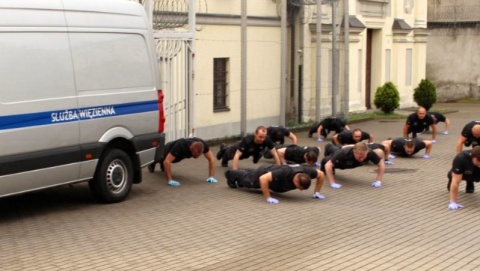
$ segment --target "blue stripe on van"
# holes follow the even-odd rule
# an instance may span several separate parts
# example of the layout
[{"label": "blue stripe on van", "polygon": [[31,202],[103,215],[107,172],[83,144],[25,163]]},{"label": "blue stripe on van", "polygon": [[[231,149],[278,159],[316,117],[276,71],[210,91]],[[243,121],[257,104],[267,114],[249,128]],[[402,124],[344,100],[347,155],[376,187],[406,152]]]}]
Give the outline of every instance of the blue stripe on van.
[{"label": "blue stripe on van", "polygon": [[110,117],[133,114],[155,111],[158,111],[158,101],[156,100],[119,104],[105,105],[90,107],[41,112],[4,116],[0,116],[0,130],[12,129],[55,124],[62,123],[87,120]]}]

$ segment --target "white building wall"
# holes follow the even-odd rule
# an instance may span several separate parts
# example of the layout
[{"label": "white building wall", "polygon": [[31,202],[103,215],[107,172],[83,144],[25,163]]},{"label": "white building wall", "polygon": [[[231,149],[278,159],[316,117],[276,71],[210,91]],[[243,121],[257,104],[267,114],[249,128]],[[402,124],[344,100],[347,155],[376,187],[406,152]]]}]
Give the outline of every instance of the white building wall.
[{"label": "white building wall", "polygon": [[[206,3],[206,7],[203,9],[209,14],[222,14],[237,15],[241,15],[242,0],[207,0],[203,1],[198,1],[197,5],[201,4]],[[277,17],[277,10],[278,8],[276,2],[282,0],[247,0],[247,12],[248,16],[266,16],[268,17],[273,16]]]},{"label": "white building wall", "polygon": [[[195,75],[196,103],[195,113],[197,125],[197,135],[202,132],[203,127],[208,127],[215,126],[220,124],[229,123],[229,125],[224,127],[221,132],[224,134],[232,134],[236,128],[235,123],[240,121],[240,61],[241,57],[240,52],[240,28],[233,26],[208,26],[196,34]],[[229,71],[228,75],[229,81],[229,96],[228,98],[230,111],[215,113],[213,109],[213,77],[214,79],[213,66],[214,58],[229,58]]]},{"label": "white building wall", "polygon": [[[213,0],[208,2],[208,14],[220,15],[227,18],[217,18],[214,24],[199,25],[196,35],[195,72],[196,106],[195,110],[196,124],[196,136],[206,139],[223,138],[238,136],[241,132],[240,128],[241,114],[241,27],[240,23],[241,7],[241,1],[221,1]],[[253,132],[258,125],[278,125],[280,118],[280,47],[281,31],[279,26],[263,26],[257,20],[254,24],[250,20],[247,29],[247,103],[246,108],[247,132]],[[228,103],[229,111],[219,112],[213,112],[213,58],[229,58],[228,89]],[[277,16],[275,1],[253,1],[249,0],[247,4],[249,17],[254,16],[263,16],[270,20]]]},{"label": "white building wall", "polygon": [[[215,22],[197,26],[201,31],[196,32],[195,75],[196,101],[195,115],[196,119],[196,135],[205,139],[209,139],[238,136],[240,132],[241,105],[240,101],[241,81],[241,28],[240,23],[241,1],[208,0],[207,14],[216,17]],[[401,97],[401,107],[413,106],[413,90],[421,79],[425,78],[426,46],[424,33],[412,31],[406,35],[392,31],[393,19],[404,19],[411,27],[422,28],[426,17],[426,0],[416,0],[410,13],[406,13],[405,0],[391,1],[383,17],[367,16],[359,12],[366,9],[360,6],[370,2],[375,4],[379,1],[356,0],[349,3],[350,15],[356,16],[367,28],[374,29],[372,42],[371,99],[372,108],[376,88],[384,84],[388,78],[397,86]],[[277,3],[271,0],[247,0],[249,18],[247,56],[247,131],[253,131],[257,125],[278,125],[280,117],[280,81],[281,35],[280,20]],[[349,48],[349,112],[365,111],[365,91],[366,44],[367,30],[361,31],[351,30]],[[304,71],[303,84],[303,121],[316,120],[316,61],[316,33],[311,28],[311,24],[304,24],[304,48],[301,53]],[[219,57],[229,57],[229,112],[213,112],[213,59]],[[330,86],[331,68],[331,33],[325,30],[322,37],[322,61],[321,116],[331,115],[332,101]],[[412,49],[412,82],[410,86],[405,85],[406,61],[406,49]],[[277,26],[258,24],[258,18],[276,19]],[[227,23],[217,18],[219,15],[234,18]],[[386,62],[385,55],[386,50],[390,50],[390,61]],[[287,100],[289,97],[289,89],[287,88]],[[253,16],[257,22],[252,23]]]}]

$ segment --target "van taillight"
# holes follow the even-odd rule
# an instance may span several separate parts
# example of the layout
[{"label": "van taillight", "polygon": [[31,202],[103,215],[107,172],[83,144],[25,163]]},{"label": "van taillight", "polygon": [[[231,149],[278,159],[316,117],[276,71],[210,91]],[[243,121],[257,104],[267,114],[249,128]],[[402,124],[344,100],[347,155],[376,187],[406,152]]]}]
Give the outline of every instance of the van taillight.
[{"label": "van taillight", "polygon": [[164,132],[165,118],[164,112],[163,101],[164,98],[163,91],[160,89],[157,90],[158,98],[158,102],[157,100],[159,117],[158,124],[158,131],[159,133],[163,133]]}]

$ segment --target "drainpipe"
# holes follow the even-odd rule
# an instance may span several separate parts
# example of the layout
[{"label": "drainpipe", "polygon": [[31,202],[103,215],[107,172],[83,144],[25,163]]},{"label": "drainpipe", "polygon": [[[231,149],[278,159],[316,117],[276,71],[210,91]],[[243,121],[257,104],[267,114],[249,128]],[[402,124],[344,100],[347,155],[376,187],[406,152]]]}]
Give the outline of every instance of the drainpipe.
[{"label": "drainpipe", "polygon": [[336,0],[332,1],[332,116],[336,116],[338,111],[337,106],[338,84],[339,84],[338,79],[338,63],[337,36],[336,19],[337,3]]},{"label": "drainpipe", "polygon": [[342,111],[344,119],[348,118],[349,110],[349,90],[350,92],[349,84],[350,80],[349,75],[349,66],[350,62],[349,61],[350,57],[349,52],[349,5],[348,0],[344,0],[344,36],[345,58],[345,64],[344,62],[345,68],[345,77],[344,81],[345,87],[343,98],[343,102]]},{"label": "drainpipe", "polygon": [[303,5],[300,10],[300,14],[299,41],[300,44],[298,53],[299,53],[298,79],[298,123],[302,123],[303,119],[303,61],[304,39],[304,30],[303,23],[304,25],[305,8]]},{"label": "drainpipe", "polygon": [[195,134],[195,100],[195,77],[194,75],[195,71],[194,66],[195,68],[195,49],[196,51],[195,45],[196,45],[194,36],[196,27],[196,5],[195,0],[189,0],[189,10],[188,14],[189,18],[188,23],[189,21],[189,31],[192,36],[190,40],[190,47],[191,52],[189,55],[191,65],[190,65],[189,69],[189,73],[190,77],[188,89],[188,120],[189,118],[188,124],[187,131],[190,130],[189,136],[194,136]]},{"label": "drainpipe", "polygon": [[280,117],[279,124],[285,127],[286,97],[286,84],[287,76],[286,72],[287,68],[286,64],[287,62],[287,0],[282,0],[281,13],[281,70],[281,74],[280,78],[281,82],[280,105]]},{"label": "drainpipe", "polygon": [[321,62],[321,39],[322,23],[321,25],[322,17],[322,11],[321,7],[322,3],[322,0],[317,0],[317,10],[316,33],[316,99],[315,103],[316,107],[316,120],[320,122],[321,116]]},{"label": "drainpipe", "polygon": [[247,0],[242,0],[241,13],[241,118],[240,122],[241,136],[244,137],[247,132],[247,72]]}]

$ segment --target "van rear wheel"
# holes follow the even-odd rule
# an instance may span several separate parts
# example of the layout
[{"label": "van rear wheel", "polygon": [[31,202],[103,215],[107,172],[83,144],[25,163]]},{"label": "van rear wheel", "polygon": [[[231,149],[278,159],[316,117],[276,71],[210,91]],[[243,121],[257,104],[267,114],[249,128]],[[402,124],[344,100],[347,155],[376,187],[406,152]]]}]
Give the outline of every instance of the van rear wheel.
[{"label": "van rear wheel", "polygon": [[132,162],[129,156],[124,151],[117,149],[111,149],[104,154],[99,162],[93,179],[89,183],[90,189],[95,199],[101,202],[108,203],[113,203],[120,202],[126,199],[131,189],[134,175]]}]

